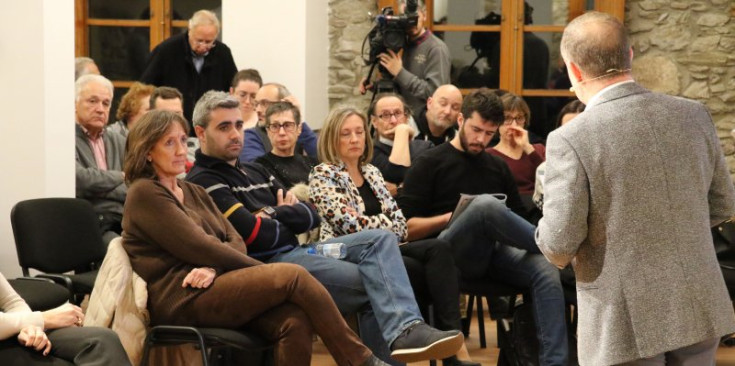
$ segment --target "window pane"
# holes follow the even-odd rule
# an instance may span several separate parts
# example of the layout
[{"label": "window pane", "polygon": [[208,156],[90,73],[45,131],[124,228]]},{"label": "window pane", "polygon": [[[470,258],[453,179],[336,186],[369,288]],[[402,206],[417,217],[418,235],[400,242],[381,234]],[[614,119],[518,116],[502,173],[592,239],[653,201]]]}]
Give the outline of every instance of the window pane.
[{"label": "window pane", "polygon": [[89,26],[89,41],[90,57],[95,60],[104,76],[111,80],[137,80],[145,68],[149,52],[149,38],[150,32],[148,28],[134,27],[123,27]]},{"label": "window pane", "polygon": [[129,88],[116,87],[114,90],[113,100],[112,100],[108,122],[109,125],[117,121],[116,114],[118,108],[122,97],[128,92]]},{"label": "window pane", "polygon": [[[524,10],[525,20],[525,24],[546,25],[566,25],[574,9],[571,9],[568,0],[526,0]],[[581,14],[585,11],[594,10],[594,0],[589,0],[580,5],[584,8],[576,11]]]},{"label": "window pane", "polygon": [[499,87],[499,72],[500,32],[444,32],[443,37],[449,49],[452,62],[451,75],[452,83],[461,88],[476,88],[484,86],[494,88]]},{"label": "window pane", "polygon": [[486,17],[491,11],[497,14],[501,14],[501,6],[502,0],[434,0],[434,14],[433,16],[435,24],[459,24],[463,25],[472,24],[476,24],[476,20]]},{"label": "window pane", "polygon": [[150,19],[150,0],[130,0],[120,1],[98,0],[89,0],[89,18],[116,19]]},{"label": "window pane", "polygon": [[[525,32],[523,48],[523,89],[554,89],[567,90],[571,86],[567,76],[563,61],[560,56],[559,47],[561,33],[555,32]],[[529,105],[533,121],[530,128],[536,135],[545,136],[554,128],[557,114],[566,103],[571,99],[567,97],[524,97]]]},{"label": "window pane", "polygon": [[523,59],[524,63],[523,68],[523,88],[528,89],[567,89],[570,87],[563,61],[560,55],[559,47],[562,34],[557,32],[524,32],[524,38],[523,51],[524,55]]},{"label": "window pane", "polygon": [[196,11],[204,9],[214,11],[220,21],[222,20],[221,0],[172,0],[173,16],[173,20],[189,20]]}]

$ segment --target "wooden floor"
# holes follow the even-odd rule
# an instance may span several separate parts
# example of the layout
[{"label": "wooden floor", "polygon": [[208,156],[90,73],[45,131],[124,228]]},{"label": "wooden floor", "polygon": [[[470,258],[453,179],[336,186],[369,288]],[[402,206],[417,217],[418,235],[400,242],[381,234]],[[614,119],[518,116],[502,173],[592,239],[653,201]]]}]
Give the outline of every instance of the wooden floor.
[{"label": "wooden floor", "polygon": [[[496,345],[495,322],[486,317],[485,323],[488,348],[484,349],[480,348],[476,316],[473,315],[473,321],[471,326],[470,335],[465,341],[473,361],[482,363],[482,365],[487,366],[496,365],[499,350],[494,346]],[[314,351],[311,366],[337,366],[331,357],[320,340],[314,344]],[[735,366],[735,347],[720,347],[717,353],[716,366]],[[429,361],[424,362],[412,363],[409,366],[429,366]],[[441,366],[441,362],[437,362],[438,366]]]}]

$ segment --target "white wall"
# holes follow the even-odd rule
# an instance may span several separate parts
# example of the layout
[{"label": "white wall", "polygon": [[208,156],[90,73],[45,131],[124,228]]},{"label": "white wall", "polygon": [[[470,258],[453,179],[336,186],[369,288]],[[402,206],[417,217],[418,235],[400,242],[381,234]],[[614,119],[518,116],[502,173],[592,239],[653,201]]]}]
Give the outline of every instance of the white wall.
[{"label": "white wall", "polygon": [[0,271],[7,277],[17,277],[20,273],[10,223],[10,212],[13,205],[23,199],[57,196],[74,197],[74,108],[73,101],[74,65],[74,6],[72,1],[44,0],[25,0],[5,3],[0,14],[0,34],[6,34],[0,40],[0,78],[3,84],[0,90],[1,131],[0,136],[0,214]]},{"label": "white wall", "polygon": [[320,128],[328,112],[327,84],[328,58],[328,0],[290,1],[222,0],[223,41],[231,48],[238,69],[254,68],[259,70],[265,82],[278,82],[284,84],[302,104],[302,113],[311,128]]}]

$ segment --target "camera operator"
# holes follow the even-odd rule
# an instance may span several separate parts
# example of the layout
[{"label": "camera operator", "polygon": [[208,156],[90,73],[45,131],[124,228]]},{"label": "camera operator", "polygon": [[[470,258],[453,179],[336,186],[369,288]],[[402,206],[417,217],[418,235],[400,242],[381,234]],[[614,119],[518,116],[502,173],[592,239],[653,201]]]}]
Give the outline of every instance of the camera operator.
[{"label": "camera operator", "polygon": [[[400,93],[413,111],[418,111],[426,105],[426,101],[440,85],[450,83],[450,69],[451,65],[449,49],[443,41],[431,33],[424,25],[426,18],[426,9],[424,0],[417,0],[418,21],[416,26],[407,29],[409,41],[406,47],[398,52],[388,49],[386,53],[381,53],[379,57],[380,65],[386,69],[399,89]],[[364,78],[360,85],[362,95],[373,86],[371,84],[364,87]],[[405,12],[405,0],[401,0],[401,8]]]}]

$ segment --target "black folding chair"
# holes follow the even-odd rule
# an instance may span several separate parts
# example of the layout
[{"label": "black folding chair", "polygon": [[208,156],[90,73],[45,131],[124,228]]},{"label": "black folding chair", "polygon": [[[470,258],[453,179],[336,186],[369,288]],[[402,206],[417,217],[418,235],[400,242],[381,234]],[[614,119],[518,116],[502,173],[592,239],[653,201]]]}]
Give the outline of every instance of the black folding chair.
[{"label": "black folding chair", "polygon": [[55,308],[65,303],[69,300],[70,294],[67,288],[53,282],[47,279],[27,277],[22,277],[8,280],[11,286],[33,311],[43,311]]},{"label": "black folding chair", "polygon": [[[30,268],[43,272],[36,277],[48,278],[66,287],[70,293],[70,301],[79,304],[85,295],[91,293],[97,273],[96,266],[105,258],[106,246],[103,241],[97,217],[90,203],[82,199],[70,198],[43,198],[22,201],[16,204],[11,211],[11,221],[18,257],[24,276],[28,277]],[[71,271],[75,274],[63,274]]]},{"label": "black folding chair", "polygon": [[[147,366],[151,348],[155,346],[163,346],[187,344],[194,344],[201,352],[203,366],[214,364],[220,355],[219,351],[225,348],[233,348],[257,352],[267,351],[273,348],[273,344],[248,331],[219,328],[202,328],[183,326],[173,326],[159,325],[150,329],[144,343],[144,350],[140,366]],[[226,360],[223,364],[231,364]]]}]

